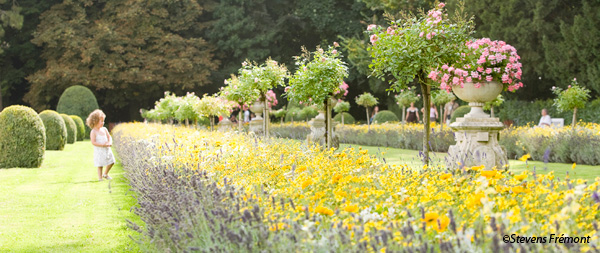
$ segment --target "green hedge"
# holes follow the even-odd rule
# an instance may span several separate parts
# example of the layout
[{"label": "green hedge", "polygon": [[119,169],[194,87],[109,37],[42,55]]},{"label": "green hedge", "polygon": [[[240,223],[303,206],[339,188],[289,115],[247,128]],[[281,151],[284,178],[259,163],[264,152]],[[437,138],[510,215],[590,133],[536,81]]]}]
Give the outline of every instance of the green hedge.
[{"label": "green hedge", "polygon": [[[343,112],[344,118],[344,124],[354,124],[356,121],[354,117],[350,114],[346,112]],[[336,123],[337,122],[341,123],[342,122],[341,115],[342,117],[342,113],[339,113],[335,115],[333,119]]]},{"label": "green hedge", "polygon": [[373,123],[382,124],[380,123],[393,122],[397,122],[400,120],[399,119],[396,114],[391,111],[387,110],[382,110],[377,113],[374,118]]},{"label": "green hedge", "polygon": [[68,144],[72,144],[76,142],[77,140],[77,128],[76,124],[72,118],[65,114],[60,114],[60,115],[63,119],[64,120],[67,131],[67,142]]},{"label": "green hedge", "polygon": [[83,121],[79,116],[75,115],[70,115],[76,125],[77,133],[77,141],[83,141],[85,138],[85,125]]},{"label": "green hedge", "polygon": [[46,150],[63,150],[66,143],[67,135],[67,129],[64,121],[62,117],[55,111],[50,110],[46,110],[38,114],[43,121],[46,132]]},{"label": "green hedge", "polygon": [[0,168],[12,168],[16,167],[29,168],[37,168],[41,166],[44,157],[46,140],[45,129],[43,122],[36,112],[32,108],[18,105],[5,108],[0,114]]},{"label": "green hedge", "polygon": [[[89,114],[96,109],[100,109],[96,98],[92,91],[86,87],[80,85],[76,85],[68,88],[64,91],[59,99],[57,106],[57,113],[63,113],[69,115],[77,115],[83,120],[87,119]],[[85,126],[86,131],[84,135],[85,138],[89,138],[90,128]]]}]

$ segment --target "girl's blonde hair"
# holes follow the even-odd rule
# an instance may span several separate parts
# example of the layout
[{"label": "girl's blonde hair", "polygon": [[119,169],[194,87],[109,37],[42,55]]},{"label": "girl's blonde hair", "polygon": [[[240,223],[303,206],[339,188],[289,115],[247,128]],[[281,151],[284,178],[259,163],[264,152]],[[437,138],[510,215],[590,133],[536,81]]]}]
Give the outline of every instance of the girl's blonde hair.
[{"label": "girl's blonde hair", "polygon": [[92,128],[97,125],[101,118],[105,118],[106,116],[103,112],[102,110],[97,109],[90,113],[86,120],[86,125]]}]

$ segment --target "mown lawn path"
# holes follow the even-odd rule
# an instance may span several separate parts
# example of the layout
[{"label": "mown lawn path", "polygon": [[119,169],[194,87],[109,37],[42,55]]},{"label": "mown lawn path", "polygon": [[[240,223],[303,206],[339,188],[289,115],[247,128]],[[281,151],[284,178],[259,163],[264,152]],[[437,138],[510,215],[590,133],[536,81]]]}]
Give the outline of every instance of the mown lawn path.
[{"label": "mown lawn path", "polygon": [[47,151],[41,168],[33,169],[14,168],[10,169],[0,169],[0,252],[139,252],[138,246],[129,238],[130,235],[135,237],[137,233],[128,228],[126,218],[139,224],[139,217],[129,210],[136,204],[123,173],[123,169],[118,162],[109,173],[114,180],[97,182],[97,170],[93,165],[93,148],[89,141],[67,144],[64,151]]}]

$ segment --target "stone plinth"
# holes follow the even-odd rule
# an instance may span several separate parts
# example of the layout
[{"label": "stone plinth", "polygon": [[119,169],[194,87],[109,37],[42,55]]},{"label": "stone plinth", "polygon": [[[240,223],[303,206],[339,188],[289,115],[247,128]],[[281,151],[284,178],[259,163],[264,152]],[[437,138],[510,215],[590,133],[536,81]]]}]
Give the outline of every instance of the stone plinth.
[{"label": "stone plinth", "polygon": [[496,118],[490,118],[489,115],[486,117],[469,117],[459,118],[449,126],[454,130],[455,134],[456,145],[450,145],[448,152],[448,166],[452,168],[458,168],[460,164],[468,167],[475,166],[484,165],[487,170],[494,168],[501,169],[508,164],[506,152],[498,143],[499,137],[499,133],[505,126]]},{"label": "stone plinth", "polygon": [[[319,113],[316,117],[309,121],[309,125],[312,132],[307,136],[307,142],[312,143],[318,143],[324,147],[326,142],[325,129],[325,117],[323,113]],[[339,139],[336,135],[334,130],[332,134],[332,147],[339,148]],[[334,129],[336,124],[335,122],[332,129]]]},{"label": "stone plinth", "polygon": [[218,131],[228,131],[232,129],[233,125],[231,121],[225,116],[223,116],[223,119],[219,122],[217,127]]}]

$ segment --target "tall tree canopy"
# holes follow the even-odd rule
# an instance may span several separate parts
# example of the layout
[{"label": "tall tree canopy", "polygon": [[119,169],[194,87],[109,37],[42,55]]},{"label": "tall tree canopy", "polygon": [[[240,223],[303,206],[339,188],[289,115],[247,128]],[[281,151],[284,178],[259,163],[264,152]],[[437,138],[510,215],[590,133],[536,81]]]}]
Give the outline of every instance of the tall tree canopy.
[{"label": "tall tree canopy", "polygon": [[211,71],[216,68],[212,53],[213,49],[201,36],[207,26],[206,7],[210,4],[184,0],[163,1],[107,0],[102,1],[80,0],[66,0],[59,4],[55,5],[41,16],[41,22],[34,36],[33,43],[44,47],[42,56],[46,61],[46,67],[27,78],[32,84],[31,90],[25,95],[25,100],[38,110],[53,106],[63,90],[70,86],[78,84],[86,86],[99,93],[104,107],[110,109],[121,109],[130,105],[137,108],[146,104],[166,90],[190,89],[206,84]]},{"label": "tall tree canopy", "polygon": [[[6,0],[0,0],[0,54],[4,53],[4,49],[10,47],[10,43],[6,42],[4,38],[6,32],[5,28],[14,29],[20,29],[23,24],[23,16],[19,14],[20,9],[13,0],[10,6],[6,6],[8,1]],[[3,90],[5,86],[3,81],[0,78],[0,112],[3,108],[3,103],[2,96],[5,92]]]}]

